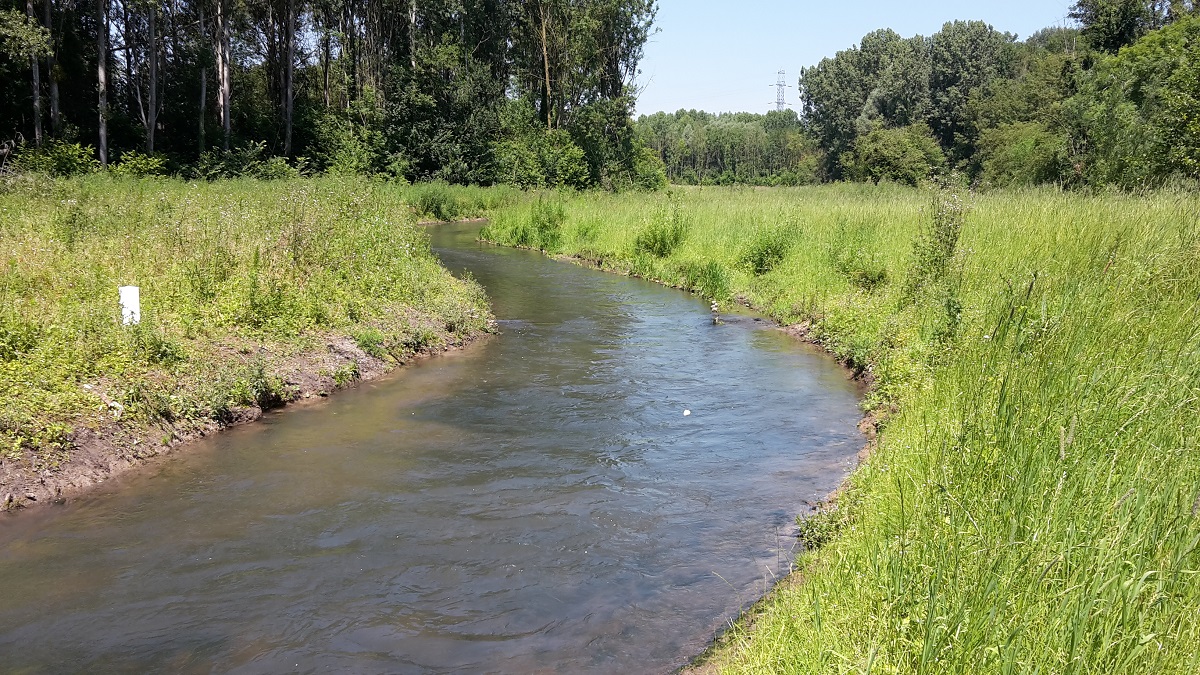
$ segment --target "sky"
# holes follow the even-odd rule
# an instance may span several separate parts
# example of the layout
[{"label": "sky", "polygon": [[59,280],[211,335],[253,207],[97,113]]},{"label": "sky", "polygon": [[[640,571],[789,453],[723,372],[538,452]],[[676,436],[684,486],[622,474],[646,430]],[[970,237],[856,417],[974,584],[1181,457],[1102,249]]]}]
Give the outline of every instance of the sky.
[{"label": "sky", "polygon": [[821,59],[858,43],[864,35],[879,28],[891,28],[904,37],[935,34],[946,21],[980,19],[1003,31],[1015,33],[1022,39],[1044,27],[1072,25],[1066,17],[1072,0],[1015,0],[1001,1],[929,0],[922,2],[871,0],[660,0],[656,23],[657,33],[649,38],[636,83],[642,90],[636,108],[637,115],[691,108],[717,112],[765,112],[775,108],[777,71],[786,70],[787,100],[796,109],[796,86],[800,68],[817,64]]}]

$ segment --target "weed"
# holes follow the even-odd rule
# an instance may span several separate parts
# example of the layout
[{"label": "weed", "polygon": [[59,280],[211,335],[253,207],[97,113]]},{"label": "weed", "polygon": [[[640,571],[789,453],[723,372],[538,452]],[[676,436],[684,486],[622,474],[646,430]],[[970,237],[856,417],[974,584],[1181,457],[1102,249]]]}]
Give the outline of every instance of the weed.
[{"label": "weed", "polygon": [[669,194],[666,206],[661,208],[652,221],[637,234],[634,243],[635,251],[647,253],[658,258],[666,258],[685,240],[689,228],[687,218],[683,213],[678,199]]},{"label": "weed", "polygon": [[338,388],[344,388],[350,384],[359,380],[361,375],[357,361],[352,361],[335,369],[332,376]]},{"label": "weed", "polygon": [[763,275],[774,269],[786,256],[793,243],[794,231],[791,227],[778,226],[758,230],[739,260],[742,265],[755,275]]},{"label": "weed", "polygon": [[352,332],[351,336],[359,348],[365,353],[379,359],[384,359],[388,357],[388,350],[386,347],[387,335],[382,331],[372,327],[365,327],[365,328]]}]

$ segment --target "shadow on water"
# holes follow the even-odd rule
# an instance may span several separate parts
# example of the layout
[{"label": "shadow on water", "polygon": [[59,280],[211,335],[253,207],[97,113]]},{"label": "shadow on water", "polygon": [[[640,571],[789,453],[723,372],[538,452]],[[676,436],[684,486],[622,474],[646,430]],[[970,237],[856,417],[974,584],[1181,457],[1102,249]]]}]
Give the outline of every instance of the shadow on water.
[{"label": "shadow on water", "polygon": [[856,386],[828,359],[751,319],[713,327],[703,302],[670,289],[554,262],[531,253],[474,244],[477,226],[442,226],[433,231],[434,245],[450,270],[468,270],[489,291],[503,334],[449,357],[433,359],[295,414],[283,413],[205,441],[182,456],[85,499],[0,522],[0,669],[35,672],[71,670],[271,673],[280,671],[415,672],[655,672],[676,668],[701,649],[713,632],[786,570],[794,539],[794,515],[843,479],[860,444]]}]

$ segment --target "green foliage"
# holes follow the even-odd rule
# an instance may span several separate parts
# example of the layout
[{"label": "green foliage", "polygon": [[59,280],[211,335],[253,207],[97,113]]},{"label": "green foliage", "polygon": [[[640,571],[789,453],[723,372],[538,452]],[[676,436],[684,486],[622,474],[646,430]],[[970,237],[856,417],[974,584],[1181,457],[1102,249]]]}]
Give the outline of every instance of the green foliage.
[{"label": "green foliage", "polygon": [[874,234],[873,230],[867,223],[842,221],[833,232],[828,251],[828,259],[832,267],[854,287],[870,293],[884,286],[889,280],[888,268],[882,256],[873,246]]},{"label": "green foliage", "polygon": [[245,178],[253,178],[261,180],[281,180],[299,177],[299,170],[292,166],[286,158],[268,155],[265,142],[252,142],[228,151],[213,150],[202,153],[193,170],[194,177],[206,180],[215,180]]},{"label": "green foliage", "polygon": [[763,228],[758,230],[739,259],[740,264],[756,275],[766,274],[776,267],[787,255],[794,242],[794,231],[792,227],[778,226],[771,228]]},{"label": "green foliage", "polygon": [[[643,176],[647,170],[657,175],[661,163],[668,179],[674,183],[701,184],[803,185],[818,182],[821,153],[810,136],[806,134],[794,112],[773,111],[763,115],[744,113],[716,115],[692,110],[640,116],[636,124],[635,176]],[[658,179],[639,178],[634,180],[641,189],[657,189]],[[652,156],[658,161],[644,169],[638,168],[636,163]]]},{"label": "green foliage", "polygon": [[120,162],[110,167],[110,172],[117,176],[139,178],[162,175],[166,174],[166,158],[156,154],[150,155],[131,150],[122,154]]},{"label": "green foliage", "polygon": [[539,197],[532,210],[530,225],[532,236],[536,242],[536,246],[544,251],[553,251],[558,249],[562,241],[562,236],[563,225],[566,220],[566,210],[562,201],[555,199],[547,199]]},{"label": "green foliage", "polygon": [[[57,462],[54,424],[70,428],[118,423],[140,434],[145,425],[169,424],[184,432],[237,419],[239,406],[274,407],[296,396],[281,376],[296,355],[325,349],[326,339],[354,338],[366,352],[378,356],[484,331],[488,309],[477,285],[455,279],[439,267],[430,250],[426,234],[408,216],[406,187],[335,181],[227,181],[189,184],[165,179],[144,180],[97,175],[68,180],[45,181],[0,194],[0,208],[8,217],[0,227],[0,249],[12,253],[0,262],[0,399],[0,448],[18,447],[24,464]],[[142,287],[142,323],[122,327],[115,289],[131,283]],[[500,189],[493,196],[462,196],[462,202],[500,204],[513,197]]]},{"label": "green foliage", "polygon": [[913,243],[912,260],[904,288],[904,298],[911,299],[923,288],[940,282],[946,277],[956,253],[963,226],[969,207],[955,189],[948,187],[937,192],[932,205],[932,220],[922,226]]},{"label": "green foliage", "polygon": [[331,374],[338,388],[343,388],[361,379],[361,375],[357,361],[352,361],[339,367]]},{"label": "green foliage", "polygon": [[669,193],[665,206],[661,206],[651,222],[639,231],[634,241],[634,251],[647,253],[658,258],[667,258],[682,243],[688,234],[689,222],[682,209],[679,199]]},{"label": "green foliage", "polygon": [[76,143],[70,143],[54,139],[41,148],[25,145],[18,151],[14,168],[18,171],[44,173],[57,177],[67,177],[86,174],[98,170],[99,164],[94,155],[94,148]]},{"label": "green foliage", "polygon": [[848,176],[877,183],[884,179],[912,186],[916,186],[942,172],[946,164],[945,157],[925,124],[917,124],[903,129],[876,129],[856,139],[851,157],[842,161]]},{"label": "green foliage", "polygon": [[537,122],[535,110],[526,100],[509,101],[501,116],[502,139],[494,143],[495,180],[526,189],[557,188],[584,188],[592,183],[584,152],[565,130],[548,130]]},{"label": "green foliage", "polygon": [[1014,122],[983,130],[979,142],[979,155],[982,166],[981,182],[989,187],[1012,186],[1031,186],[1058,181],[1069,172],[1068,142],[1065,137],[1050,131],[1042,124],[1035,122]]},{"label": "green foliage", "polygon": [[0,53],[12,57],[22,56],[27,58],[31,56],[41,56],[51,53],[50,33],[35,20],[14,9],[0,10]]},{"label": "green foliage", "polygon": [[680,270],[683,280],[683,287],[708,299],[719,301],[726,301],[732,296],[730,277],[724,265],[717,261],[697,261],[691,260],[684,263]]},{"label": "green foliage", "polygon": [[1157,186],[1176,175],[1193,178],[1200,177],[1200,134],[1195,103],[1200,100],[1200,64],[1188,55],[1194,54],[1200,42],[1200,16],[1193,16],[1153,32],[1115,56],[1102,59],[1073,101],[1089,146],[1085,176],[1093,184],[1114,184],[1131,189]]}]

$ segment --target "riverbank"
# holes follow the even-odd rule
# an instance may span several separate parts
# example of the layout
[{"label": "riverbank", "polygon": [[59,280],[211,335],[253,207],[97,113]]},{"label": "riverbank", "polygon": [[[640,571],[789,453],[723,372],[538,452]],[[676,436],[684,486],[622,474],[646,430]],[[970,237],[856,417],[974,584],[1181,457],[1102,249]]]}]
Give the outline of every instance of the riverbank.
[{"label": "riverbank", "polygon": [[875,454],[854,473],[833,510],[800,523],[809,550],[796,561],[796,572],[727,633],[706,659],[708,669],[729,672],[1000,672],[1038,669],[1050,672],[1190,672],[1200,667],[1200,620],[1192,610],[1200,599],[1199,447],[1192,431],[1200,393],[1197,313],[1200,198],[1192,194],[1088,195],[1055,192],[936,193],[884,186],[838,185],[795,190],[687,189],[662,197],[597,195],[552,196],[500,210],[483,233],[485,239],[583,258],[603,268],[681,286],[724,303],[744,301],[786,325],[799,325],[833,354],[875,381],[865,406],[885,419]]},{"label": "riverbank", "polygon": [[[0,247],[6,259],[0,275],[0,507],[7,510],[60,501],[211,432],[258,418],[264,411],[374,378],[413,358],[463,345],[491,330],[488,304],[479,285],[452,277],[435,260],[418,217],[469,216],[512,196],[493,191],[450,190],[443,186],[401,187],[330,179],[281,182],[235,181],[200,185],[167,180],[118,180],[100,176],[67,181],[21,180],[8,183],[0,194]],[[116,287],[131,284],[141,288],[141,322],[123,326]]]}]

